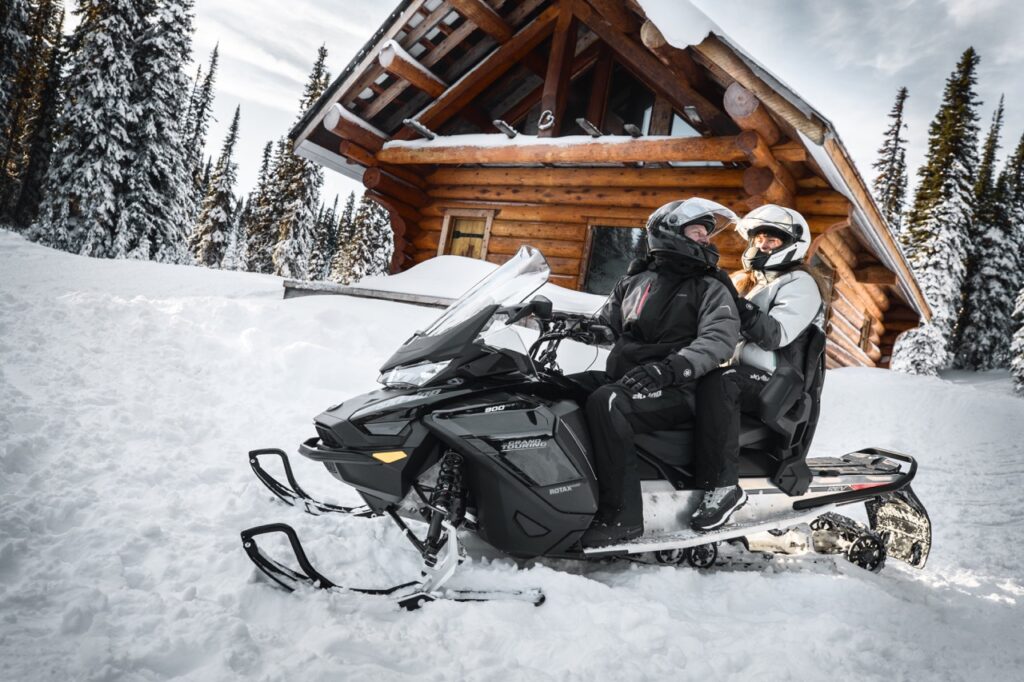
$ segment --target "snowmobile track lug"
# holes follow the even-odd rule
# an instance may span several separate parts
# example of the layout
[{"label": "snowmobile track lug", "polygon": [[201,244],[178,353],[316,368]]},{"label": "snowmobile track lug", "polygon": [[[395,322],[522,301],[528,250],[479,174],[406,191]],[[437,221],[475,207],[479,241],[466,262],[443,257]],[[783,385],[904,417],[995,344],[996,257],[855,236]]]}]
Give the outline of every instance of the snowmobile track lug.
[{"label": "snowmobile track lug", "polygon": [[[248,454],[249,463],[256,477],[277,497],[290,506],[301,508],[309,514],[316,516],[326,513],[336,513],[363,518],[369,518],[377,515],[367,506],[346,507],[323,502],[312,497],[303,490],[295,478],[287,455],[284,451],[274,448],[252,450]],[[287,482],[287,486],[267,472],[260,463],[259,457],[269,455],[280,457]]]}]

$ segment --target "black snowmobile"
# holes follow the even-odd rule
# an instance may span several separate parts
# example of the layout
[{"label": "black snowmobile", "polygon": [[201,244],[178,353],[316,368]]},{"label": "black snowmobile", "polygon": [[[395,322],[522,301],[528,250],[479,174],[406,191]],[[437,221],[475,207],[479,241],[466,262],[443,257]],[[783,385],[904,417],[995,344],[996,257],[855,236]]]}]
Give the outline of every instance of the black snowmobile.
[{"label": "black snowmobile", "polygon": [[[390,516],[423,557],[422,579],[387,588],[348,588],[355,592],[389,596],[408,609],[437,598],[461,600],[517,599],[542,604],[541,591],[489,592],[451,590],[445,587],[460,562],[459,533],[472,533],[497,550],[517,558],[643,558],[707,568],[719,561],[719,545],[764,557],[765,553],[844,554],[851,562],[873,571],[880,570],[889,556],[923,568],[931,548],[931,527],[926,511],[910,487],[918,466],[911,457],[870,447],[838,458],[806,458],[817,421],[824,366],[824,334],[814,327],[804,373],[779,369],[762,391],[759,414],[743,416],[740,482],[749,500],[726,525],[707,533],[690,530],[688,520],[703,496],[691,474],[692,430],[684,423],[679,429],[636,437],[641,470],[645,535],[632,541],[589,549],[579,543],[597,508],[597,487],[580,389],[564,378],[557,364],[558,345],[565,339],[590,341],[586,316],[553,312],[551,302],[540,295],[525,303],[548,279],[548,265],[538,250],[525,248],[451,305],[432,326],[408,339],[381,368],[381,388],[330,407],[315,419],[316,436],[299,445],[301,455],[323,464],[333,476],[359,491],[366,505],[349,508],[325,503],[309,497],[295,480],[286,453],[275,449],[251,451],[248,460],[258,478],[278,497],[313,514],[336,513],[358,516]],[[311,566],[293,529],[283,523],[245,529],[241,535],[246,553],[265,574],[287,590],[303,583],[326,589],[338,587]],[[282,533],[290,543],[298,568],[289,568],[262,553],[256,538]],[[836,508],[857,503],[866,504],[868,525],[836,513]],[[539,334],[528,351],[514,325],[532,320]],[[260,461],[266,457],[281,458],[286,481],[273,477]],[[425,524],[419,535],[407,521]]]}]

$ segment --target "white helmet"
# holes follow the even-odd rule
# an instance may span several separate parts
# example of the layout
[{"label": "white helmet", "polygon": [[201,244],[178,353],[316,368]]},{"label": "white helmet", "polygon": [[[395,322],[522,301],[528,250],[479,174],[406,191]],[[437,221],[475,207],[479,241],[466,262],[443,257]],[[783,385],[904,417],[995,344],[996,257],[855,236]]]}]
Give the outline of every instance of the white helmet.
[{"label": "white helmet", "polygon": [[[757,207],[737,223],[736,231],[749,243],[741,258],[744,270],[785,270],[801,262],[809,249],[811,238],[809,226],[801,214],[794,210],[773,204]],[[754,245],[753,238],[757,234],[766,232],[781,239],[783,245],[767,253],[763,252]]]}]

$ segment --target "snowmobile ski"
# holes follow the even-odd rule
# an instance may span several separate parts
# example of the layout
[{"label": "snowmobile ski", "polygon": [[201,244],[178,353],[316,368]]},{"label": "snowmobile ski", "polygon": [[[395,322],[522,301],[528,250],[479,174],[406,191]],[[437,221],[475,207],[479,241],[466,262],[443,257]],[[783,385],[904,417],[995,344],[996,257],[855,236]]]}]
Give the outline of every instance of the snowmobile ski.
[{"label": "snowmobile ski", "polygon": [[[309,514],[316,516],[328,513],[335,513],[363,518],[377,516],[367,505],[348,507],[336,505],[320,501],[307,494],[296,481],[288,457],[284,451],[274,448],[252,450],[248,454],[249,462],[256,477],[277,497],[288,505],[301,508]],[[262,467],[259,458],[267,455],[277,456],[281,459],[287,483],[283,483],[274,477]]]},{"label": "snowmobile ski", "polygon": [[[435,568],[425,568],[425,578],[420,581],[412,581],[384,588],[362,588],[338,585],[317,571],[307,557],[295,531],[291,526],[283,523],[273,523],[246,529],[241,532],[242,545],[248,556],[262,573],[278,586],[289,592],[293,592],[301,585],[322,590],[342,590],[367,595],[387,597],[406,610],[414,610],[431,601],[444,600],[464,602],[507,601],[521,601],[537,606],[544,604],[545,596],[540,589],[514,590],[462,590],[441,588],[441,584],[451,576],[458,561],[457,543],[452,542],[446,543],[450,548]],[[293,569],[264,554],[256,543],[256,536],[282,533],[287,539],[300,570]]]}]

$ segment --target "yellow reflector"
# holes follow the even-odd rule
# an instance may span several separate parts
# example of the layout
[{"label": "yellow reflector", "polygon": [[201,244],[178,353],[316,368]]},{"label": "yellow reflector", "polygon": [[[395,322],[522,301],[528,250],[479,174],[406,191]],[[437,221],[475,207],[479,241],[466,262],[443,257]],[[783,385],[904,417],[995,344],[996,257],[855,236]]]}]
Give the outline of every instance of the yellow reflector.
[{"label": "yellow reflector", "polygon": [[372,457],[384,463],[392,463],[398,461],[407,457],[407,454],[403,451],[387,451],[383,452],[377,452],[373,453]]}]

